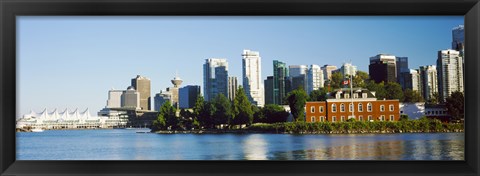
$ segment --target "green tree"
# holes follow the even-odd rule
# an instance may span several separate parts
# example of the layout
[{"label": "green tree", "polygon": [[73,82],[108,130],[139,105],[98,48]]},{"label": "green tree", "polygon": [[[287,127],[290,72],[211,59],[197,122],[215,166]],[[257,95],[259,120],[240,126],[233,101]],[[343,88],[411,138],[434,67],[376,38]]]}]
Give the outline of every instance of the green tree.
[{"label": "green tree", "polygon": [[326,99],[326,90],[323,88],[321,88],[317,90],[313,90],[310,94],[309,97],[309,101],[325,101]]},{"label": "green tree", "polygon": [[434,92],[430,97],[430,98],[427,102],[430,104],[437,104],[441,103],[441,99],[440,96],[438,92]]},{"label": "green tree", "polygon": [[157,118],[153,123],[153,126],[155,126],[155,129],[160,130],[167,130],[169,126],[171,130],[175,130],[180,128],[179,124],[180,120],[176,115],[176,108],[171,105],[170,101],[166,101],[161,107]]},{"label": "green tree", "polygon": [[462,92],[456,91],[457,92],[452,92],[450,96],[446,98],[446,105],[448,113],[452,116],[453,120],[460,120],[464,118],[464,96]]},{"label": "green tree", "polygon": [[225,95],[221,94],[216,95],[214,101],[215,111],[213,117],[214,118],[213,121],[214,125],[216,125],[227,124],[230,117],[232,113],[231,107],[231,103],[230,102]]},{"label": "green tree", "polygon": [[342,74],[343,73],[337,72],[333,73],[332,73],[331,79],[330,82],[329,82],[332,89],[337,89],[343,87],[342,83],[344,80],[344,78]]},{"label": "green tree", "polygon": [[214,111],[214,107],[210,102],[206,102],[203,97],[204,96],[199,95],[193,108],[193,113],[195,116],[198,123],[201,127],[209,128],[213,128],[213,118],[212,118]]},{"label": "green tree", "polygon": [[404,92],[404,98],[403,102],[413,103],[416,102],[424,102],[424,99],[423,98],[418,91],[414,91],[410,89],[405,89]]},{"label": "green tree", "polygon": [[384,100],[382,99],[386,98],[386,92],[384,84],[384,82],[376,83],[372,80],[370,80],[367,84],[366,86],[369,91],[375,91],[375,95],[378,100]]},{"label": "green tree", "polygon": [[235,99],[233,104],[234,106],[233,110],[234,114],[231,121],[230,120],[230,124],[234,125],[238,125],[245,124],[250,125],[253,121],[253,113],[254,113],[251,107],[251,104],[246,95],[243,88],[239,87],[236,93]]},{"label": "green tree", "polygon": [[356,87],[366,88],[367,83],[369,79],[369,77],[368,73],[361,71],[357,71],[355,76],[354,76],[352,81],[353,85],[351,86]]},{"label": "green tree", "polygon": [[386,97],[384,98],[389,99],[397,99],[402,102],[404,97],[402,89],[400,84],[395,82],[389,82],[385,85]]},{"label": "green tree", "polygon": [[261,122],[265,123],[269,123],[286,122],[289,115],[289,113],[282,107],[278,105],[272,104],[268,104],[270,105],[265,105],[261,110],[263,117],[261,120]]},{"label": "green tree", "polygon": [[305,119],[303,118],[305,111],[305,109],[304,109],[306,101],[308,97],[306,93],[303,89],[296,89],[292,91],[286,96],[286,97],[291,110],[291,112],[293,116],[296,121],[302,121]]}]

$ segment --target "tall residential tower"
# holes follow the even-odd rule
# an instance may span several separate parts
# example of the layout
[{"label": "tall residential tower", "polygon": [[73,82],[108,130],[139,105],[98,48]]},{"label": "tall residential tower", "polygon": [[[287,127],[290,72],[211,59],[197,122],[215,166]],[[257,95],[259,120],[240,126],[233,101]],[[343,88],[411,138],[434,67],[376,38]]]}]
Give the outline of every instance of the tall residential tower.
[{"label": "tall residential tower", "polygon": [[261,58],[258,51],[243,50],[242,57],[242,62],[243,70],[242,68],[243,78],[243,85],[245,92],[251,103],[261,107],[264,105],[264,92],[263,83],[261,75]]}]

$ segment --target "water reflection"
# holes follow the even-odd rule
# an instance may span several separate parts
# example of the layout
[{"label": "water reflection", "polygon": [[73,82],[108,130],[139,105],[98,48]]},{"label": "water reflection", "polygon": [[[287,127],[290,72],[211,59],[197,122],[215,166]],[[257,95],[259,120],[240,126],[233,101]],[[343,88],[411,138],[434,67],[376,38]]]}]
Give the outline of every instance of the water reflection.
[{"label": "water reflection", "polygon": [[243,140],[243,144],[242,146],[245,157],[245,159],[250,160],[266,160],[267,158],[267,143],[261,134],[254,134],[249,136]]},{"label": "water reflection", "polygon": [[384,134],[316,135],[261,134],[166,134],[137,134],[127,130],[83,130],[79,131],[46,131],[42,133],[17,133],[17,160],[24,160],[464,160],[464,133],[398,134]]},{"label": "water reflection", "polygon": [[[351,138],[347,141],[352,145],[346,145],[326,147],[321,147],[316,149],[306,150],[298,150],[287,152],[276,152],[271,159],[280,159],[278,160],[289,159],[316,160],[464,160],[463,147],[464,145],[462,141],[444,141],[440,140],[428,141],[384,141],[363,143],[358,141],[354,138]],[[290,155],[296,156],[292,158],[286,157]]]}]

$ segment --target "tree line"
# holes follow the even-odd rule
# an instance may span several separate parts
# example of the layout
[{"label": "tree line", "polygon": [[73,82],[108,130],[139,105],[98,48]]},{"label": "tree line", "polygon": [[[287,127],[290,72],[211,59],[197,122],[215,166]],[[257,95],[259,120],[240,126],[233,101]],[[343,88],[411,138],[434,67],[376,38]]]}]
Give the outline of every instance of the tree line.
[{"label": "tree line", "polygon": [[257,107],[250,102],[242,87],[239,87],[236,93],[234,100],[230,101],[225,95],[221,94],[216,95],[211,101],[206,101],[203,96],[199,95],[192,110],[181,109],[178,115],[176,114],[177,109],[168,101],[161,106],[157,119],[153,121],[152,129],[153,131],[164,130],[181,130],[204,129],[232,129],[241,128],[244,126],[249,126],[254,123],[269,123],[286,122],[289,115],[282,106],[271,104],[266,105],[263,107]]}]

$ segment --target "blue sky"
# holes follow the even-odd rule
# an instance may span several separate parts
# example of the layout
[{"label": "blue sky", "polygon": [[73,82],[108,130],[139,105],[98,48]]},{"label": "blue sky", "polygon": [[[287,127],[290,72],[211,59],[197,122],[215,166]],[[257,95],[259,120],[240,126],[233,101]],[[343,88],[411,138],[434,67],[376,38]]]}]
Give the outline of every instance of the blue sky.
[{"label": "blue sky", "polygon": [[59,17],[19,16],[17,21],[17,111],[19,116],[32,110],[36,111],[68,108],[72,110],[90,108],[90,112],[94,114],[105,106],[110,88],[125,89],[130,85],[130,80],[139,74],[150,78],[152,82],[152,97],[161,90],[171,86],[170,80],[174,77],[177,70],[179,75],[184,81],[183,85],[202,85],[202,66],[206,58],[226,58],[229,63],[229,75],[241,78],[241,54],[243,49],[259,51],[262,58],[262,77],[272,76],[272,60],[281,60],[289,65],[310,64],[341,66],[343,62],[351,62],[361,70],[368,72],[369,57],[382,53],[409,57],[409,68],[417,68],[422,65],[435,65],[438,50],[451,48],[452,32],[453,27],[464,24],[464,16],[382,17],[369,16],[359,17],[322,16],[312,17],[178,17],[171,16],[153,17]]}]

